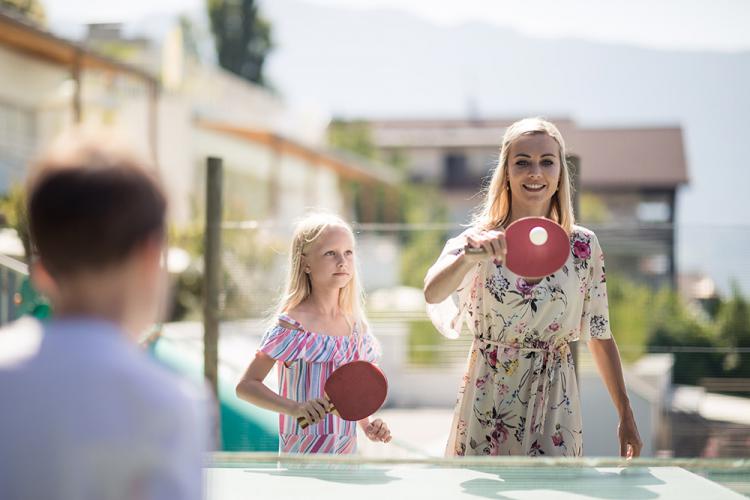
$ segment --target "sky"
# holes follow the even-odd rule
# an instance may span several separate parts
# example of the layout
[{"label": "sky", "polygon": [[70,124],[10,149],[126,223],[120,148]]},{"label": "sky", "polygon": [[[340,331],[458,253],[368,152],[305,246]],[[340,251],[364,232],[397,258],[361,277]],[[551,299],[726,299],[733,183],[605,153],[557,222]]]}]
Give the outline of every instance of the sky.
[{"label": "sky", "polygon": [[[385,8],[407,12],[439,25],[452,25],[474,21],[480,21],[504,27],[510,27],[524,34],[540,37],[569,37],[587,40],[621,43],[642,47],[679,50],[705,50],[730,52],[750,49],[750,3],[746,0],[573,0],[525,0],[521,1],[477,0],[333,0],[306,0],[313,4],[362,9]],[[125,2],[103,1],[96,3],[86,0],[42,0],[49,18],[55,24],[137,20],[155,13],[195,12],[202,9],[207,0],[129,0]],[[264,5],[274,0],[260,0],[261,12]]]},{"label": "sky", "polygon": [[559,37],[580,38],[592,41],[622,42],[638,46],[667,49],[736,51],[750,48],[750,31],[747,24],[750,19],[750,2],[739,0],[706,1],[702,0],[563,0],[498,1],[494,0],[404,0],[310,0],[310,3],[363,8],[384,7],[406,11],[441,25],[453,25],[471,21],[480,21],[514,29],[526,35],[554,38]]}]

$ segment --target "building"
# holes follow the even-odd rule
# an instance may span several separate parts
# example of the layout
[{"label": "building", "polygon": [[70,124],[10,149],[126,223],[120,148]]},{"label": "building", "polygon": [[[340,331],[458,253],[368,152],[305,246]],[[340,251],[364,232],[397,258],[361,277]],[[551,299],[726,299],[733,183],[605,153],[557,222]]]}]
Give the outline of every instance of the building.
[{"label": "building", "polygon": [[[262,311],[283,277],[283,252],[294,221],[311,207],[340,213],[345,219],[360,222],[394,222],[398,216],[396,191],[402,176],[390,167],[324,147],[327,117],[289,106],[275,94],[211,64],[203,64],[184,51],[181,30],[178,25],[157,44],[139,38],[125,39],[117,24],[92,26],[85,44],[63,39],[0,10],[0,67],[4,68],[0,84],[0,194],[23,182],[30,160],[56,135],[75,124],[90,128],[106,126],[115,128],[158,168],[170,202],[170,220],[175,228],[201,228],[204,220],[206,158],[217,157],[223,159],[225,222],[228,227],[225,262],[237,293],[256,296],[257,311]],[[399,279],[397,236],[368,234],[359,239],[361,252],[372,264],[363,268],[363,281],[368,289],[395,286]],[[128,63],[102,54],[92,47],[114,54],[129,54]],[[247,315],[256,309],[238,308]]]},{"label": "building", "polygon": [[[677,127],[631,128],[584,128],[569,119],[552,119],[565,138],[570,162],[573,166],[579,206],[577,216],[581,223],[596,231],[607,254],[609,267],[654,286],[665,284],[674,285],[676,277],[675,246],[675,216],[677,191],[688,179],[681,128]],[[466,223],[480,200],[476,195],[498,161],[500,143],[505,130],[514,120],[384,120],[367,122],[371,140],[385,161],[405,166],[412,182],[433,184],[441,188],[448,210],[450,222]]]},{"label": "building", "polygon": [[[66,40],[0,11],[0,63],[4,69],[0,85],[0,192],[24,180],[27,165],[37,151],[57,134],[74,123],[89,126],[108,125],[119,130],[158,166],[171,199],[171,220],[179,225],[202,219],[200,186],[207,156],[224,158],[229,213],[234,219],[270,221],[286,227],[309,207],[330,209],[350,218],[370,222],[389,215],[384,202],[369,195],[380,190],[390,193],[401,178],[389,167],[326,149],[323,145],[326,120],[288,107],[279,97],[222,69],[189,59],[181,48],[179,27],[169,33],[159,49],[142,38],[123,39],[118,24],[92,25],[85,45]],[[91,49],[94,45],[133,55],[133,64],[126,64]]]},{"label": "building", "polygon": [[130,138],[143,154],[155,159],[157,151],[157,126],[158,82],[155,77],[141,70],[95,53],[78,44],[57,37],[0,10],[0,66],[3,70],[0,80],[0,191],[4,192],[24,179],[28,162],[41,148],[62,130],[75,123],[86,123],[92,126],[105,125],[122,128],[134,132]]}]

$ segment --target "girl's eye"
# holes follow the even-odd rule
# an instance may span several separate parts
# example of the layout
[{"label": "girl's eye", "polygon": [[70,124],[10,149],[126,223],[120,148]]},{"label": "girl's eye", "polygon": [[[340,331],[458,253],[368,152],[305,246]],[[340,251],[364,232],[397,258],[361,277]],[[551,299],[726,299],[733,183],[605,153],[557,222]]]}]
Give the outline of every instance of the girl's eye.
[{"label": "girl's eye", "polygon": [[353,251],[351,250],[347,250],[345,253],[345,255],[349,256],[353,255]]},{"label": "girl's eye", "polygon": [[336,254],[335,253],[334,251],[327,251],[324,255],[328,256],[332,256]]}]

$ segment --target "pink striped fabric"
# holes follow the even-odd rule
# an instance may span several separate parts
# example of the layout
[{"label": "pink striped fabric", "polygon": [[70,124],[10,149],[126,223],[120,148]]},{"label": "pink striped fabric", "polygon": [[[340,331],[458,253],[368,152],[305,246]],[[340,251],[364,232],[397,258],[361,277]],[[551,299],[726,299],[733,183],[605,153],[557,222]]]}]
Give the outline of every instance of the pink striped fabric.
[{"label": "pink striped fabric", "polygon": [[[360,332],[357,325],[350,336],[332,336],[308,331],[298,322],[283,313],[278,320],[295,326],[291,329],[278,325],[267,331],[258,350],[277,360],[280,395],[299,402],[322,397],[325,382],[332,372],[341,365],[359,359],[376,362],[380,359],[380,348],[375,338],[368,332]],[[304,429],[291,416],[280,414],[279,419],[280,441],[280,453],[324,453],[347,454],[356,452],[356,422],[350,422],[329,414],[321,421]]]}]

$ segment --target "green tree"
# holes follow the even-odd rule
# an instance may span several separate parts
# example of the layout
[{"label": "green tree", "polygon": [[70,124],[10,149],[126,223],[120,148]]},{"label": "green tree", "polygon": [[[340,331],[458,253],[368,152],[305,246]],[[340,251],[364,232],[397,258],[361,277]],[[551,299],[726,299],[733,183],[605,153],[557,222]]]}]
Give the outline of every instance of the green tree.
[{"label": "green tree", "polygon": [[654,292],[646,286],[636,283],[616,274],[607,274],[607,285],[610,319],[614,335],[621,350],[622,356],[625,361],[634,361],[643,354],[645,347],[654,318],[651,307],[654,296]]},{"label": "green tree", "polygon": [[378,154],[377,149],[371,138],[371,132],[369,124],[363,121],[351,121],[333,120],[328,127],[328,143],[332,148],[348,151],[356,154],[364,158],[373,159],[378,159]]},{"label": "green tree", "polygon": [[[664,289],[655,295],[651,309],[654,313],[653,323],[648,342],[649,346],[653,349],[668,347],[712,348],[720,345],[709,323],[705,324],[698,319],[697,315],[692,313],[678,294],[668,289]],[[674,352],[673,383],[680,384],[698,385],[701,379],[705,377],[717,377],[722,376],[723,372],[724,355],[720,353],[706,352],[682,352],[678,349]]]},{"label": "green tree", "polygon": [[[402,283],[407,286],[422,288],[426,272],[439,256],[447,237],[446,232],[430,229],[422,229],[416,228],[405,233],[401,255]],[[435,187],[407,185],[402,187],[401,192],[403,222],[414,224],[442,222],[446,221],[446,207],[439,202],[440,197]]]},{"label": "green tree", "polygon": [[20,185],[16,185],[11,187],[7,193],[0,198],[0,216],[2,219],[2,225],[15,229],[22,242],[27,256],[30,256],[30,247],[28,225],[26,215],[26,198],[25,189]]},{"label": "green tree", "polygon": [[[742,295],[738,286],[735,282],[732,287],[732,297],[721,306],[717,321],[718,338],[726,345],[733,348],[750,348],[750,309],[746,300]],[[725,360],[726,375],[732,377],[750,377],[750,356],[746,353],[730,353]]]},{"label": "green tree", "polygon": [[42,27],[46,25],[46,15],[41,0],[0,0],[0,10],[7,12],[14,13],[35,24]]},{"label": "green tree", "polygon": [[611,219],[611,215],[607,206],[601,196],[585,192],[582,192],[579,197],[580,209],[580,218],[587,223],[602,223],[607,222]]},{"label": "green tree", "polygon": [[255,0],[208,0],[207,6],[218,57],[221,66],[247,80],[262,85],[266,85],[263,74],[263,67],[265,59],[273,46],[270,23],[259,15]]},{"label": "green tree", "polygon": [[[281,242],[252,230],[224,230],[222,234],[222,264],[223,274],[221,282],[220,311],[222,320],[231,320],[262,316],[272,304],[272,299],[277,293],[277,284],[270,279],[276,262],[277,249],[282,247]],[[191,256],[192,264],[175,279],[168,313],[169,321],[195,320],[201,318],[204,277],[202,266],[202,257],[204,253],[204,224],[200,221],[195,221],[180,228],[171,227],[169,233],[169,245],[185,249]]]}]

